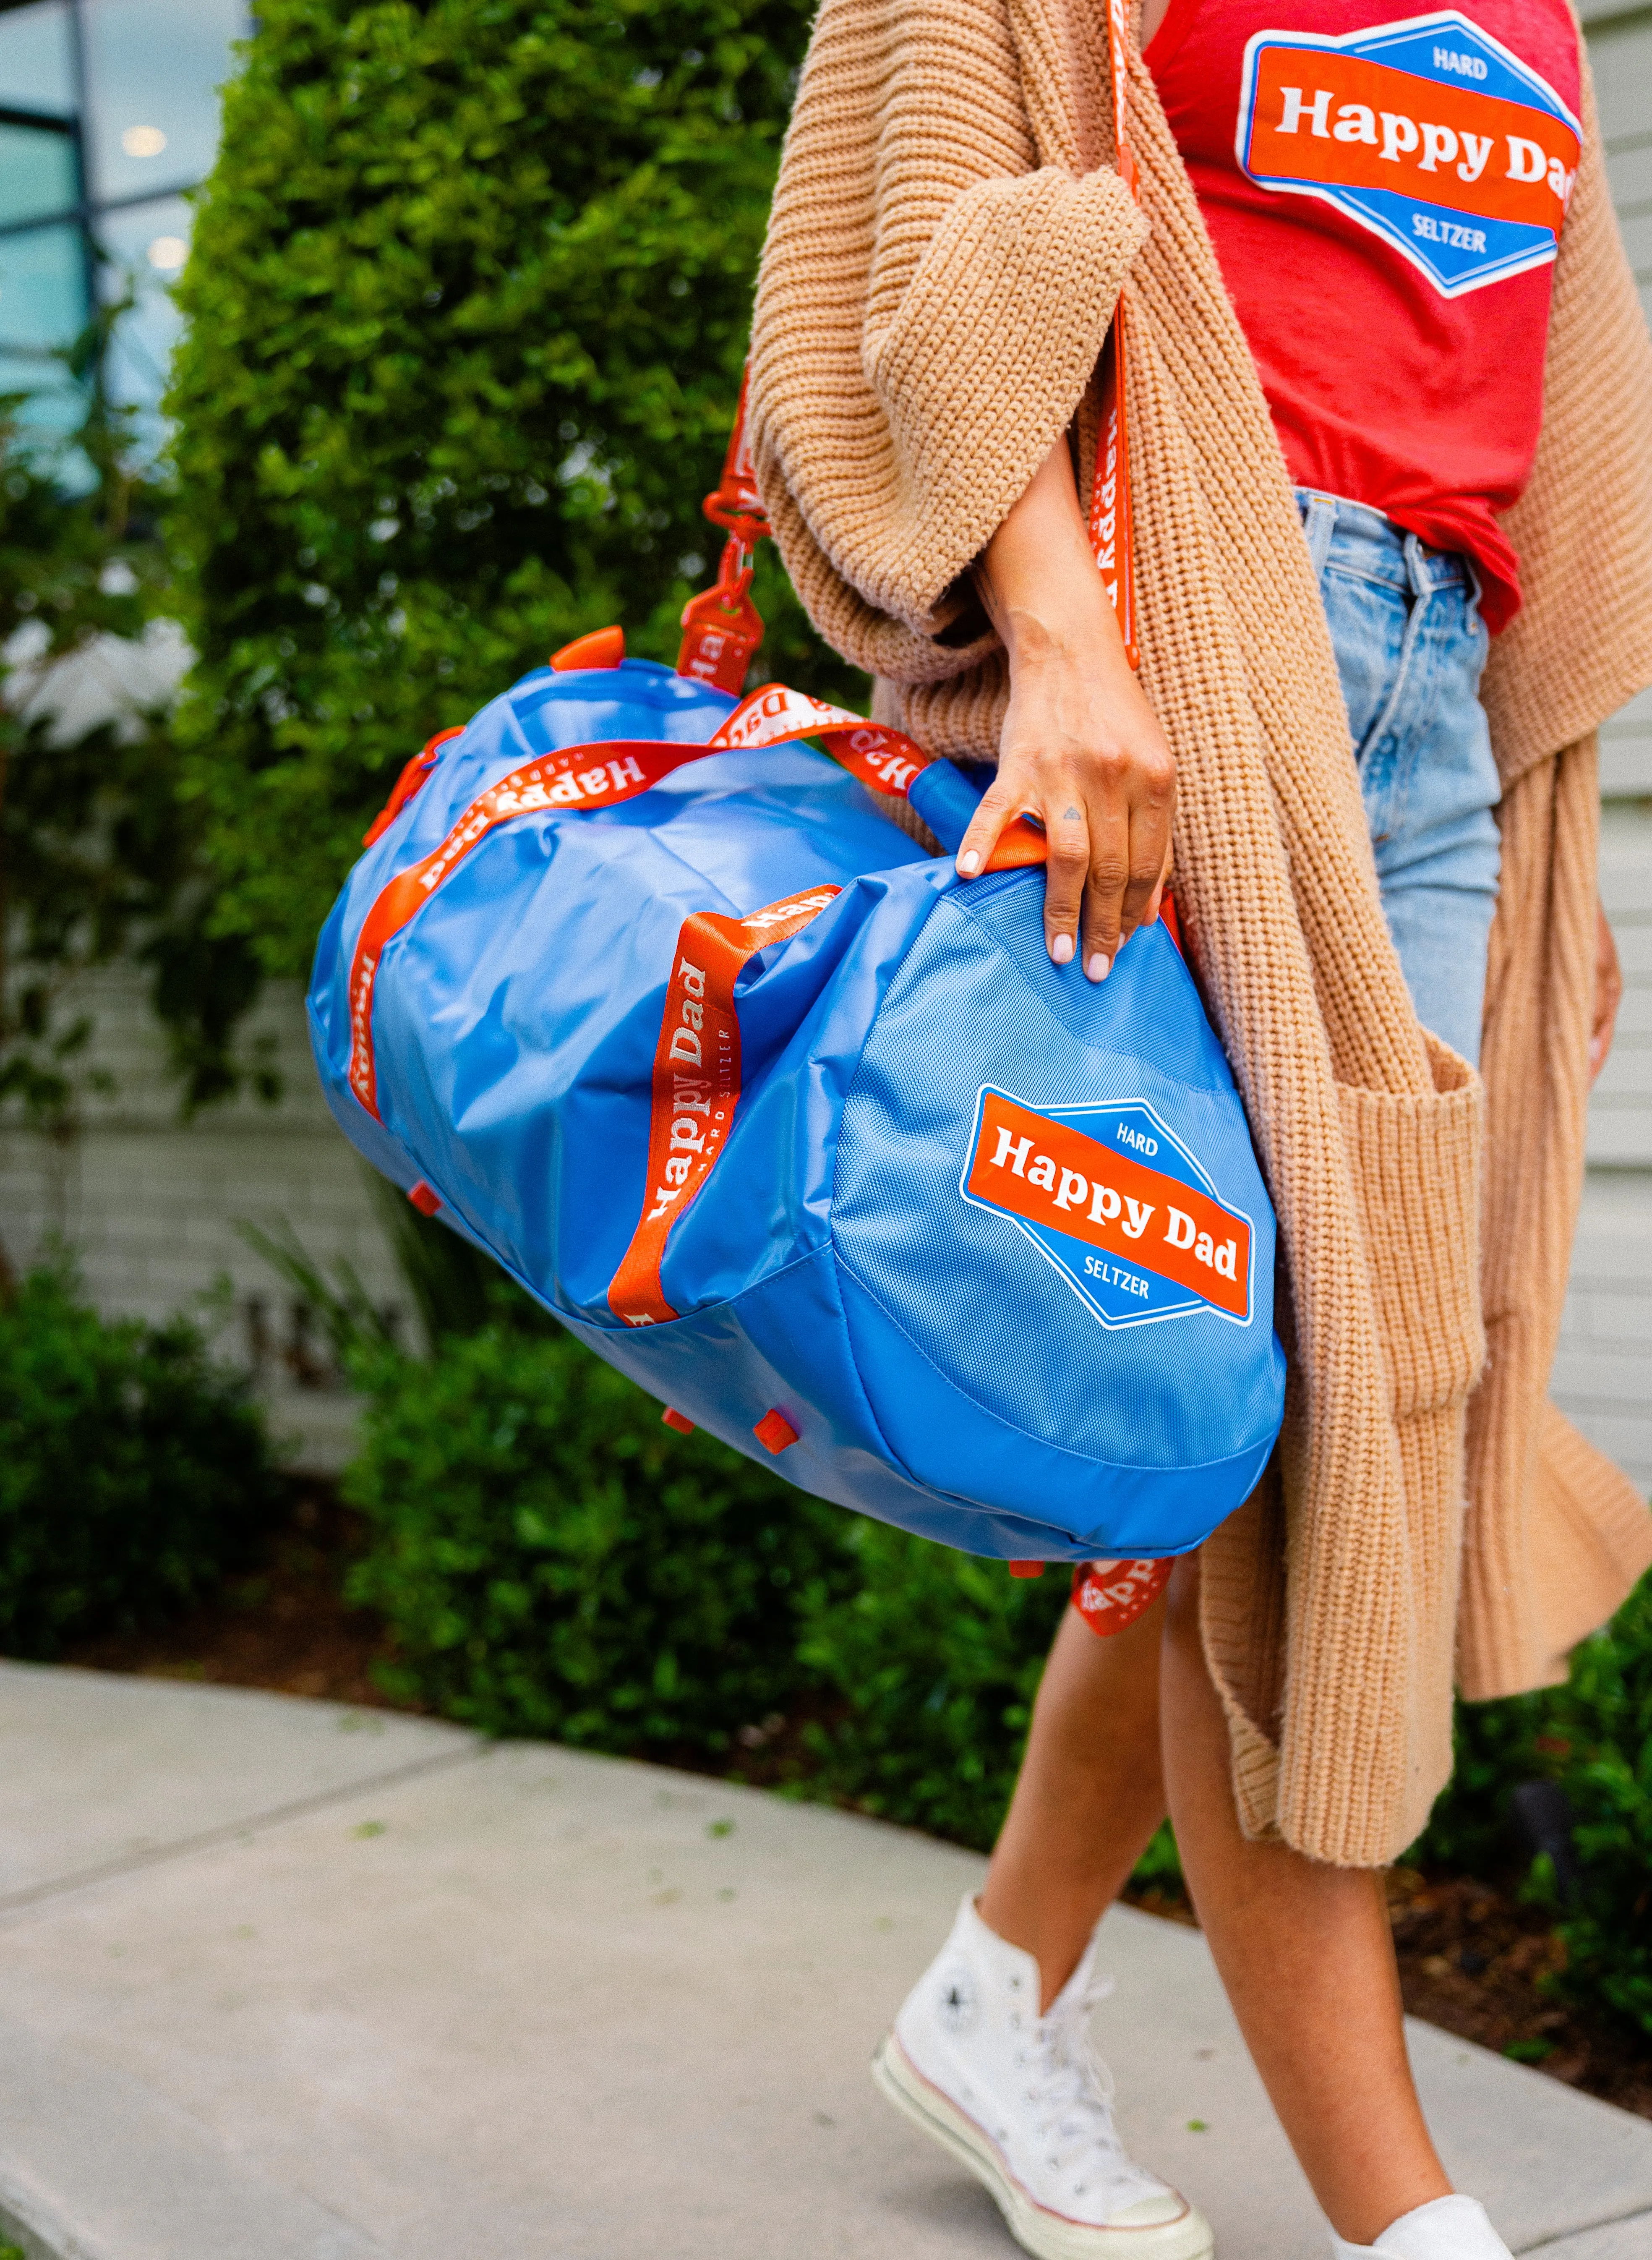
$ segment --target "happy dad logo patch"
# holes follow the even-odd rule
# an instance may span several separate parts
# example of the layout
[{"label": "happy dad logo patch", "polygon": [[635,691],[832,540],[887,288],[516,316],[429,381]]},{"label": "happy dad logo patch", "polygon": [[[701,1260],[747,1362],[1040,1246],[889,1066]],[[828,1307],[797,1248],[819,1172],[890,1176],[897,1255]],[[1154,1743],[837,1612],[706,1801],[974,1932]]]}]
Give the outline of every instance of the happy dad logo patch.
[{"label": "happy dad logo patch", "polygon": [[967,1200],[1011,1218],[1105,1327],[1139,1324],[1209,1309],[1241,1324],[1252,1314],[1252,1227],[1249,1218],[1220,1200],[1205,1173],[1146,1102],[1038,1111],[990,1086],[981,1091],[961,1192]]},{"label": "happy dad logo patch", "polygon": [[1253,36],[1245,50],[1236,139],[1238,164],[1265,190],[1317,197],[1388,242],[1450,298],[1552,261],[1582,147],[1580,124],[1545,80],[1455,10],[1337,37],[1266,30]]}]

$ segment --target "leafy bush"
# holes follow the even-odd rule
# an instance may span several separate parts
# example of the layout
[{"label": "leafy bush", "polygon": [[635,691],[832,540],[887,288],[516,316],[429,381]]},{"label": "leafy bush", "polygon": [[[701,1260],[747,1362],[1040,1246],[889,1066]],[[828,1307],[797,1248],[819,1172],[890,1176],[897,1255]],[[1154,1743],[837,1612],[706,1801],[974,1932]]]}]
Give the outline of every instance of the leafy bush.
[{"label": "leafy bush", "polygon": [[724,1747],[739,1727],[791,1706],[806,1677],[796,1656],[801,1616],[849,1584],[845,1518],[703,1434],[683,1436],[662,1425],[661,1407],[563,1333],[540,1336],[497,1321],[470,1338],[447,1336],[432,1366],[384,1352],[362,1355],[356,1370],[371,1391],[364,1450],[345,1477],[346,1497],[369,1518],[373,1542],[351,1581],[350,1598],[386,1615],[401,1649],[395,1690],[493,1733],[548,1734],[591,1748]]},{"label": "leafy bush", "polygon": [[800,1656],[845,1702],[841,1717],[813,1732],[820,1787],[873,1812],[984,1849],[993,1842],[1014,1780],[1044,1658],[1068,1594],[1069,1577],[1058,1569],[1036,1580],[1012,1579],[1002,1563],[967,1556],[879,1524],[856,1520],[848,1530],[859,1577],[858,1590],[840,1597],[812,1596]]},{"label": "leafy bush", "polygon": [[1563,1988],[1574,1998],[1593,2001],[1652,2036],[1652,1580],[1648,1575],[1607,1628],[1578,1646],[1564,1687],[1506,1701],[1458,1709],[1457,1770],[1412,1857],[1484,1876],[1506,1868],[1515,1849],[1509,1816],[1512,1791],[1521,1779],[1552,1778],[1564,1790],[1575,1818],[1573,1838],[1581,1873],[1575,1901],[1563,1904],[1547,1855],[1531,1860],[1527,1892],[1554,1908],[1569,1959]]},{"label": "leafy bush", "polygon": [[129,952],[151,975],[151,994],[190,1106],[225,1094],[260,1065],[232,1056],[232,1030],[258,990],[259,965],[245,945],[205,940],[211,896],[201,860],[201,812],[178,797],[175,753],[162,704],[75,729],[54,712],[43,672],[110,636],[139,641],[166,608],[168,562],[154,532],[161,489],[136,457],[127,424],[85,380],[66,390],[79,418],[54,446],[17,419],[15,401],[0,399],[0,1107],[40,1127],[70,1128],[81,1099],[109,1079],[88,1066],[90,1019],[72,1002],[76,976]]},{"label": "leafy bush", "polygon": [[[181,721],[226,888],[219,928],[251,936],[273,970],[299,971],[368,819],[408,755],[579,632],[623,619],[639,652],[674,656],[678,609],[717,554],[698,504],[716,479],[736,398],[751,287],[782,131],[812,9],[805,0],[266,0],[242,75],[226,91],[221,156],[202,204],[179,298],[190,322],[171,390],[180,489],[171,529],[196,600],[190,626],[201,659]],[[812,638],[771,556],[762,567],[771,665],[840,694],[855,681]]]},{"label": "leafy bush", "polygon": [[228,1570],[240,1566],[275,1513],[280,1494],[261,1420],[247,1400],[245,1385],[210,1362],[197,1331],[181,1320],[156,1328],[134,1321],[107,1323],[79,1300],[65,1271],[33,1271],[0,1306],[0,1650],[15,1656],[49,1658],[71,1638],[156,1620],[205,1596]]},{"label": "leafy bush", "polygon": [[[1643,1581],[1606,1633],[1585,1641],[1575,1653],[1568,1684],[1549,1699],[1548,1754],[1577,1819],[1573,1838],[1583,1873],[1577,1905],[1559,1927],[1569,1953],[1568,1991],[1595,1999],[1652,2036],[1652,1577]],[[1539,1863],[1534,1885],[1553,1901],[1552,1882]]]}]

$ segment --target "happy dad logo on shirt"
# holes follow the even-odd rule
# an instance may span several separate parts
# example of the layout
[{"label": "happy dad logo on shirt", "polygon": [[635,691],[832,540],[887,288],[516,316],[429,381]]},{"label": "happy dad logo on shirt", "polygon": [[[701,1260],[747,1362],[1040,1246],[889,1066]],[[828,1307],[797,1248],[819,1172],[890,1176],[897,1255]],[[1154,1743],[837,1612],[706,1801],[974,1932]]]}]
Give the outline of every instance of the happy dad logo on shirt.
[{"label": "happy dad logo on shirt", "polygon": [[1246,45],[1236,142],[1240,168],[1265,190],[1317,197],[1389,242],[1448,298],[1552,261],[1582,147],[1580,124],[1544,79],[1460,13],[1452,10],[1337,38],[1284,32],[1259,32]]},{"label": "happy dad logo on shirt", "polygon": [[1105,1326],[1118,1327],[1211,1311],[1244,1325],[1252,1314],[1252,1224],[1248,1216],[1221,1201],[1205,1172],[1145,1101],[1037,1111],[993,1088],[982,1089],[960,1191],[966,1200],[1010,1217]]}]

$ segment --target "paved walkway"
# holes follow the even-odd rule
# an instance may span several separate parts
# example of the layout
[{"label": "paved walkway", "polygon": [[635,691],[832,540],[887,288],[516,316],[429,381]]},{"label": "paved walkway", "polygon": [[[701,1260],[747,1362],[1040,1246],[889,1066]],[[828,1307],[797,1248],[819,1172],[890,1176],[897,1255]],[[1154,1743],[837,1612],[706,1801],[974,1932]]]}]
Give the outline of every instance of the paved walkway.
[{"label": "paved walkway", "polygon": [[[0,2228],[34,2260],[1014,2260],[985,2194],[878,2100],[864,2067],[889,2013],[982,1870],[978,1859],[911,1834],[698,1778],[534,1744],[488,1745],[444,1725],[267,1695],[0,1664]],[[1127,2136],[1209,2211],[1226,2260],[1324,2260],[1323,2230],[1242,2052],[1198,1935],[1121,1908],[1107,1919],[1118,1992],[1100,2014],[1099,2042],[1121,2074]],[[1520,2249],[1557,2260],[1648,2260],[1652,2254],[1652,2127],[1426,2028],[1412,2028],[1418,2070],[1449,2162]]]}]

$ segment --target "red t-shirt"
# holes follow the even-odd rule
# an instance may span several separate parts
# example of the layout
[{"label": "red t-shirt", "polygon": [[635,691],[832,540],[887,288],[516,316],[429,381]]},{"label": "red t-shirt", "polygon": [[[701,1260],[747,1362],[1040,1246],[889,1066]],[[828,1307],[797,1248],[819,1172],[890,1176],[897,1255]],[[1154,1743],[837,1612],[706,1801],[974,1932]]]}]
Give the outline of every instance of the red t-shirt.
[{"label": "red t-shirt", "polygon": [[1519,610],[1518,559],[1497,519],[1524,489],[1537,447],[1554,256],[1580,147],[1577,34],[1565,0],[1472,0],[1472,6],[1399,18],[1370,0],[1174,0],[1146,55],[1205,217],[1295,483],[1370,504],[1437,547],[1464,551],[1480,569],[1486,624],[1494,633]]}]

